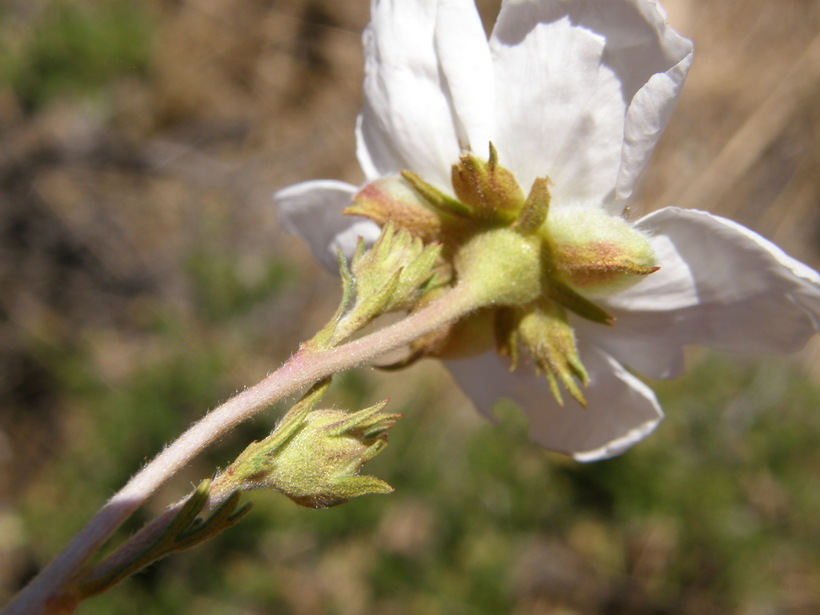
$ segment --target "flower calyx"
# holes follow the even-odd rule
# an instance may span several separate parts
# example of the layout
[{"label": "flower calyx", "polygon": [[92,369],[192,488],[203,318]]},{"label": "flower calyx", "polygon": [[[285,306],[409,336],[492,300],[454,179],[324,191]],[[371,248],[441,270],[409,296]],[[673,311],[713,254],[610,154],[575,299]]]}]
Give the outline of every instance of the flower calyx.
[{"label": "flower calyx", "polygon": [[277,490],[301,506],[318,509],[336,506],[360,495],[393,492],[392,487],[380,479],[359,474],[361,467],[380,453],[387,445],[387,432],[402,415],[383,413],[387,400],[356,412],[331,409],[313,409],[328,386],[323,384],[316,387],[289,412],[269,437],[249,445],[219,479],[230,483],[232,489],[243,490],[265,487]]},{"label": "flower calyx", "polygon": [[[580,405],[585,405],[582,389],[589,379],[580,360],[569,316],[570,312],[601,325],[613,325],[615,320],[596,300],[624,290],[658,269],[649,239],[621,218],[608,213],[598,204],[553,204],[550,192],[551,181],[546,176],[535,179],[526,198],[513,173],[500,164],[497,149],[490,143],[487,161],[466,152],[451,169],[452,196],[411,172],[403,171],[400,177],[384,178],[363,187],[346,213],[363,215],[383,225],[388,221],[425,241],[440,242],[442,258],[452,271],[452,284],[467,288],[473,303],[473,311],[438,335],[431,336],[415,345],[411,356],[460,356],[488,349],[474,341],[488,336],[474,336],[474,329],[492,321],[497,351],[510,357],[513,369],[518,365],[517,346],[525,348],[537,370],[545,374],[556,401],[562,403],[559,383]],[[470,340],[463,339],[467,330],[471,331]]]},{"label": "flower calyx", "polygon": [[623,291],[658,269],[650,242],[646,236],[637,231],[622,218],[612,216],[601,209],[584,207],[568,207],[554,212],[545,222],[542,232],[551,252],[550,259],[554,264],[556,277],[569,287],[590,297],[603,297]]}]

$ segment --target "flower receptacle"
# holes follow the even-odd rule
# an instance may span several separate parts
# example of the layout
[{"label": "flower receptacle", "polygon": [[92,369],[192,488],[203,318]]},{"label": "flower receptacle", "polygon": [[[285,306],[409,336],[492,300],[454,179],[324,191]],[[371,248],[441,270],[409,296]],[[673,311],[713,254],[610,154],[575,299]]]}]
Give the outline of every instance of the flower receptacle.
[{"label": "flower receptacle", "polygon": [[520,305],[532,301],[541,294],[543,277],[540,238],[536,236],[524,236],[509,228],[504,227],[478,233],[461,247],[455,256],[454,263],[459,283],[467,286],[474,298],[476,308],[486,306]]}]

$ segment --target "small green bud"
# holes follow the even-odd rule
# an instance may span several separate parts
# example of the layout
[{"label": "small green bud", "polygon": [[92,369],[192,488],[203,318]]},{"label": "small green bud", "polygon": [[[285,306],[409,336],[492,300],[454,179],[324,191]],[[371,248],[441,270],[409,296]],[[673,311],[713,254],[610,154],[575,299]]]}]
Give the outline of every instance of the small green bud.
[{"label": "small green bud", "polygon": [[451,180],[456,196],[473,210],[475,217],[489,222],[507,225],[517,219],[525,203],[524,195],[513,173],[498,164],[498,156],[495,148],[490,142],[488,162],[468,153],[461,156],[459,162],[452,167]]},{"label": "small green bud", "polygon": [[[369,408],[353,413],[328,409],[302,413],[286,421],[265,440],[251,444],[226,472],[232,475],[232,481],[241,489],[268,487],[279,491],[299,505],[312,508],[325,508],[341,504],[356,496],[374,493],[391,493],[394,489],[376,477],[358,475],[362,466],[381,452],[387,445],[387,431],[401,415],[380,413],[388,402],[384,401]],[[285,430],[285,438],[277,433],[280,429]]]},{"label": "small green bud", "polygon": [[552,394],[559,404],[564,405],[558,384],[560,382],[579,404],[586,407],[586,402],[578,383],[585,386],[589,379],[578,354],[574,332],[568,322],[566,311],[553,302],[542,300],[520,318],[516,331],[517,336],[535,362],[536,366],[547,378]]},{"label": "small green bud", "polygon": [[614,324],[616,319],[602,308],[592,301],[588,299],[560,280],[553,278],[549,279],[546,297],[567,309],[587,320],[601,324],[610,326]]},{"label": "small green bud", "polygon": [[315,348],[330,348],[342,342],[383,314],[416,308],[427,294],[447,284],[451,277],[451,268],[441,257],[441,244],[435,243],[425,245],[421,239],[405,229],[398,229],[391,220],[383,229],[376,243],[367,251],[361,238],[350,265],[342,254],[338,254],[343,293],[339,307],[330,322],[306,344]]},{"label": "small green bud", "polygon": [[523,308],[509,308],[497,311],[495,321],[496,345],[499,355],[510,357],[510,370],[514,371],[518,367],[519,359],[519,345],[523,345],[538,371],[546,377],[552,394],[559,405],[563,405],[563,400],[559,386],[559,382],[581,406],[586,406],[586,402],[579,384],[585,386],[590,380],[578,354],[574,333],[568,322],[566,310],[554,302],[543,298]]},{"label": "small green bud", "polygon": [[436,280],[436,265],[441,252],[441,246],[435,243],[425,246],[421,239],[404,230],[397,231],[393,223],[388,223],[383,229],[379,238],[370,250],[364,252],[360,249],[354,258],[351,266],[357,303],[357,307],[362,306],[371,318],[381,314],[413,307],[423,293],[431,287],[439,286],[442,282]]},{"label": "small green bud", "polygon": [[425,181],[415,173],[405,170],[401,174],[404,179],[414,188],[423,199],[443,215],[461,218],[469,218],[474,216],[474,211],[470,206],[447,194]]}]

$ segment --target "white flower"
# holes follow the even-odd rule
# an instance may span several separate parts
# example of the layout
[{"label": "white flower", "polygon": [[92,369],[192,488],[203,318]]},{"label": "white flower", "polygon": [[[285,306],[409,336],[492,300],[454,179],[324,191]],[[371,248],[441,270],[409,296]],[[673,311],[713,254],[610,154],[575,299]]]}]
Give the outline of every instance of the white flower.
[{"label": "white flower", "polygon": [[[357,123],[358,159],[368,182],[408,169],[442,191],[451,193],[450,168],[464,151],[485,152],[489,141],[497,147],[499,158],[526,190],[536,178],[547,176],[552,180],[550,214],[568,207],[596,208],[620,216],[673,108],[692,59],[692,44],[667,27],[661,7],[652,0],[506,0],[488,42],[474,6],[469,0],[376,0],[372,6],[372,20],[364,34],[366,69],[364,106]],[[614,328],[573,317],[580,356],[589,376],[586,411],[572,401],[565,407],[556,402],[545,380],[522,368],[510,373],[507,361],[493,353],[447,363],[456,380],[482,413],[491,418],[492,406],[501,397],[513,399],[530,418],[532,439],[545,447],[588,461],[617,455],[652,432],[663,416],[653,392],[623,366],[654,378],[672,378],[683,371],[682,347],[693,343],[731,351],[791,352],[799,349],[820,328],[820,276],[763,238],[738,224],[700,211],[665,208],[634,224],[649,237],[660,269],[627,290],[594,301],[618,320]],[[380,229],[370,220],[340,215],[359,188],[336,181],[311,181],[277,192],[284,227],[306,239],[319,261],[334,269],[336,248],[351,254],[358,236],[374,241]]]}]

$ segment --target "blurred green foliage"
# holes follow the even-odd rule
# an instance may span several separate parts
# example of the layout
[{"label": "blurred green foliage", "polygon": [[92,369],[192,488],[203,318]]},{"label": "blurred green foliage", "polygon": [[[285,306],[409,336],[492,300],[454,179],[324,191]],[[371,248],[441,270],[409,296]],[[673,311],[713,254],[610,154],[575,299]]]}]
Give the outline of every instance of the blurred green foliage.
[{"label": "blurred green foliage", "polygon": [[262,274],[255,279],[249,280],[238,272],[235,260],[231,254],[214,250],[211,244],[203,242],[192,250],[185,262],[185,267],[195,295],[195,304],[200,314],[211,323],[218,324],[240,317],[253,307],[281,290],[290,278],[290,271],[287,265],[274,257],[270,258],[264,267]]},{"label": "blurred green foliage", "polygon": [[0,31],[7,35],[0,39],[0,82],[9,86],[26,109],[34,110],[56,99],[93,94],[116,77],[143,74],[149,67],[152,25],[149,13],[143,3],[132,0],[98,0],[94,2],[58,1],[45,3],[36,22],[13,28],[9,23],[12,19],[10,8],[0,7]]}]

